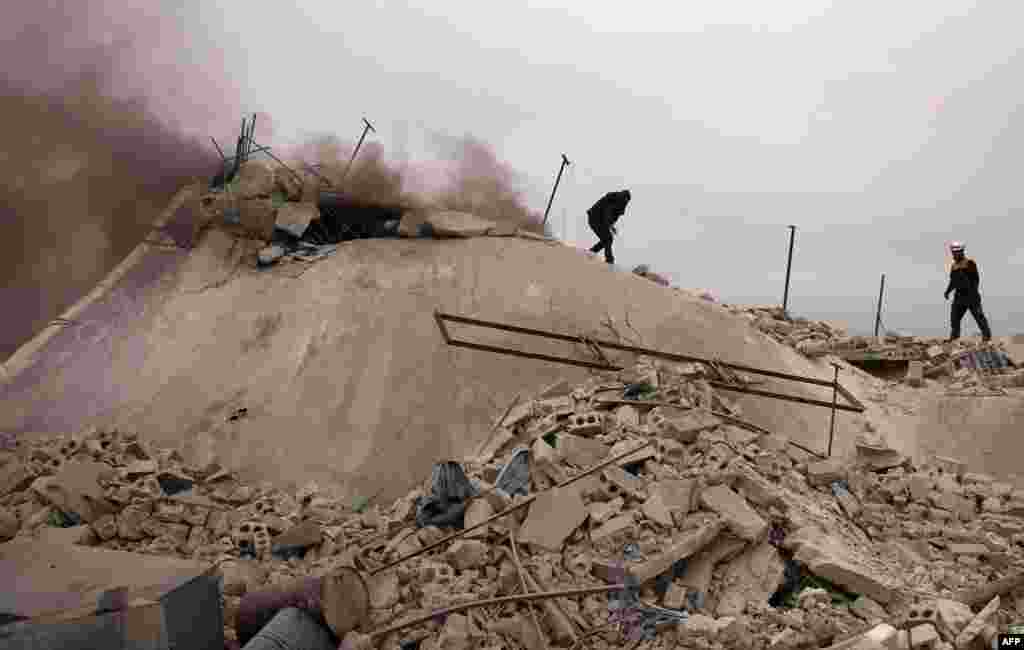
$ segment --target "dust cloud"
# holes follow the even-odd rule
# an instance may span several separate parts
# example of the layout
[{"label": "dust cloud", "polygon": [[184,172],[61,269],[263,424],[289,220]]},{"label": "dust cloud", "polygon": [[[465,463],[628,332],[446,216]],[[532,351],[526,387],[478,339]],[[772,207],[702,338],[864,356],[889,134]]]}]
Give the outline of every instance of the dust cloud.
[{"label": "dust cloud", "polygon": [[[199,178],[210,179],[220,161],[207,136],[212,135],[231,150],[240,128],[241,95],[217,47],[189,33],[180,16],[160,14],[115,0],[96,0],[86,3],[41,0],[11,5],[0,24],[0,219],[6,230],[0,246],[0,297],[7,313],[0,326],[0,360],[8,358],[23,343],[93,287],[143,238],[152,222],[178,188]],[[365,143],[343,186],[346,191],[372,202],[420,207],[430,205],[467,211],[540,233],[540,216],[529,211],[516,187],[516,174],[485,144],[473,138],[438,140],[446,166],[447,183],[433,194],[408,189],[410,177],[419,173],[415,164],[400,168],[387,160],[379,144]],[[302,145],[295,163],[320,163],[322,175],[339,183],[355,144],[324,135]],[[258,113],[256,139],[259,144],[272,144],[275,122],[270,114]]]},{"label": "dust cloud", "polygon": [[491,146],[472,136],[456,137],[433,134],[431,144],[440,159],[432,163],[408,163],[400,166],[386,158],[382,145],[370,141],[363,145],[349,172],[344,175],[355,146],[332,135],[317,136],[299,147],[293,157],[293,163],[303,167],[312,166],[334,186],[365,201],[421,209],[429,207],[469,212],[505,225],[515,226],[539,234],[546,232],[541,223],[541,214],[529,209],[520,187],[522,179],[509,164],[500,160]]},{"label": "dust cloud", "polygon": [[[178,187],[198,176],[209,176],[218,159],[213,149],[181,129],[180,123],[203,123],[214,112],[232,117],[240,112],[230,101],[210,92],[209,78],[165,63],[160,52],[180,46],[188,52],[188,35],[180,33],[176,19],[159,17],[109,1],[72,3],[45,1],[10,5],[0,26],[0,152],[0,221],[7,229],[0,245],[0,294],[6,313],[0,328],[0,359],[6,359],[16,348],[90,289],[135,246]],[[174,92],[195,78],[206,99],[198,110],[190,95]]]}]

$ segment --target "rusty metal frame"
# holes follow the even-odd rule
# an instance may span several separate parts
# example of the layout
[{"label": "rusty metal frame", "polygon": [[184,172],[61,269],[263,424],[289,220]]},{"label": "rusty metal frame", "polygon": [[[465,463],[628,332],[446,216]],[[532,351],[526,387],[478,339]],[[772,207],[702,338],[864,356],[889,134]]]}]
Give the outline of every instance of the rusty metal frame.
[{"label": "rusty metal frame", "polygon": [[[504,347],[469,342],[455,339],[451,336],[445,323],[449,322],[556,340],[660,358],[676,362],[710,364],[713,360],[687,355],[683,355],[586,337],[569,335],[448,314],[435,309],[434,315],[444,341],[448,345],[600,370],[619,371],[624,368],[610,363],[601,363],[538,353],[527,352]],[[716,359],[714,363],[737,372],[752,374],[819,386],[831,389],[836,393],[831,401],[819,400],[713,381],[709,382],[714,388],[832,409],[858,413],[865,412],[865,407],[854,395],[835,380],[831,381],[724,362]],[[841,396],[846,403],[838,403],[836,396]]]}]

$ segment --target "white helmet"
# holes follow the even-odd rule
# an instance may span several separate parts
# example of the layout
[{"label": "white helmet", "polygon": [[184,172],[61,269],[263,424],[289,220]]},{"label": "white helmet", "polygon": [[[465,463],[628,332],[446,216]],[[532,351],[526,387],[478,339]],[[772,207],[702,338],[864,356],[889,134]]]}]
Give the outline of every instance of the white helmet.
[{"label": "white helmet", "polygon": [[950,244],[950,252],[955,253],[960,252],[960,253],[964,252],[965,247],[962,242],[955,241]]}]

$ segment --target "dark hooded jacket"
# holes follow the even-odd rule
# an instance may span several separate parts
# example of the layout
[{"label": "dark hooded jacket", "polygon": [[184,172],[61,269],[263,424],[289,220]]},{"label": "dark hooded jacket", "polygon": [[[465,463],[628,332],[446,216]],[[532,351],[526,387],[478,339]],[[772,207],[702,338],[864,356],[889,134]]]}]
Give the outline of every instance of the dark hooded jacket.
[{"label": "dark hooded jacket", "polygon": [[625,211],[630,199],[630,193],[624,190],[607,193],[600,199],[587,211],[588,217],[595,220],[598,220],[609,225],[615,224]]},{"label": "dark hooded jacket", "polygon": [[955,290],[955,300],[962,302],[970,302],[980,298],[980,275],[975,261],[965,257],[959,261],[954,261],[951,267],[949,283],[947,287],[947,293]]}]

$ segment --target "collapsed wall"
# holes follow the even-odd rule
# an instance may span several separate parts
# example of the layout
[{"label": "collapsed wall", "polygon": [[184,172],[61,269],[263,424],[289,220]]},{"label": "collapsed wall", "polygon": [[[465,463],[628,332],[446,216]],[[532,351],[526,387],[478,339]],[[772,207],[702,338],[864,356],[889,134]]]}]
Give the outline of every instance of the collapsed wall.
[{"label": "collapsed wall", "polygon": [[[0,428],[13,432],[73,432],[90,423],[116,425],[153,441],[181,446],[193,459],[217,459],[252,476],[274,481],[317,481],[338,485],[347,492],[394,497],[440,458],[461,456],[486,437],[495,413],[518,394],[562,378],[581,378],[586,371],[544,362],[445,346],[434,319],[435,310],[566,333],[614,339],[613,330],[643,346],[831,380],[831,368],[779,345],[721,307],[614,269],[556,242],[507,237],[460,239],[370,239],[341,243],[332,256],[313,262],[256,269],[252,243],[210,229],[188,250],[169,241],[151,245],[70,322],[61,323],[8,380],[0,397]],[[821,450],[828,430],[828,409],[756,397],[737,399],[745,419]],[[457,335],[479,342],[554,354],[587,353],[538,339],[464,328]],[[770,380],[757,388],[830,399],[827,390]],[[837,440],[851,440],[859,424],[854,417],[839,416]]]}]

